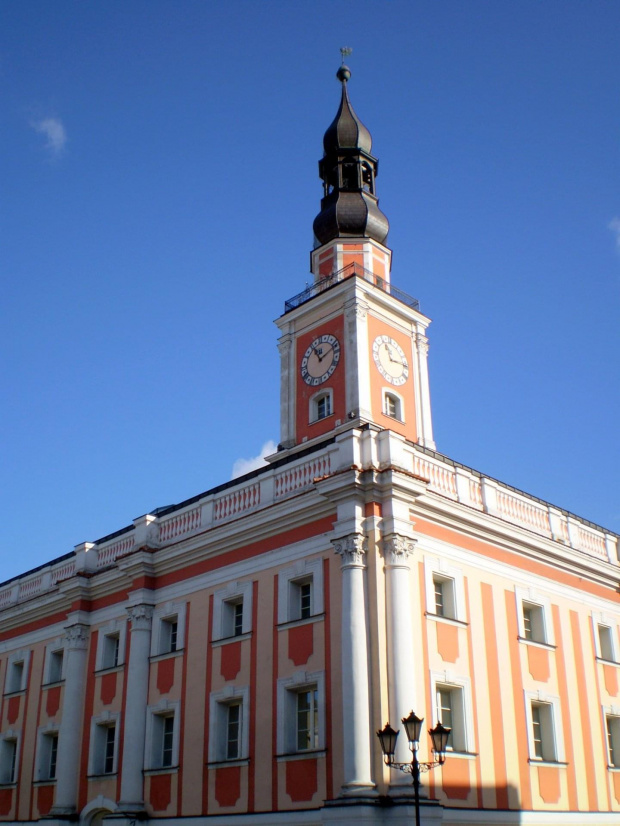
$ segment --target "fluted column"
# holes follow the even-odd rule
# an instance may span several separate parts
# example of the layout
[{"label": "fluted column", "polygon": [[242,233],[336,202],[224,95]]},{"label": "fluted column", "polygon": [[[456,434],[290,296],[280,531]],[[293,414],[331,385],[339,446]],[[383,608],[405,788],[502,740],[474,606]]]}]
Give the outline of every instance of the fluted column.
[{"label": "fluted column", "polygon": [[430,397],[430,391],[428,369],[428,352],[429,348],[428,339],[423,333],[417,333],[415,337],[417,348],[418,364],[420,380],[420,393],[422,432],[420,439],[421,444],[435,450],[435,443],[433,437],[432,417]]},{"label": "fluted column", "polygon": [[66,658],[64,691],[62,709],[62,723],[59,731],[57,761],[55,802],[52,811],[53,816],[70,816],[76,814],[77,804],[80,752],[82,743],[84,698],[86,679],[86,670],[89,627],[80,623],[65,628],[65,654]]},{"label": "fluted column", "polygon": [[131,623],[130,655],[127,670],[127,686],[125,712],[123,719],[124,727],[123,761],[122,766],[121,791],[119,806],[120,811],[140,811],[144,809],[143,790],[143,774],[149,670],[149,662],[153,609],[152,605],[140,604],[127,609]]},{"label": "fluted column", "polygon": [[[401,733],[397,741],[395,761],[407,763],[411,758],[406,738],[400,722],[412,709],[419,715],[421,710],[415,708],[415,680],[412,617],[413,612],[410,595],[410,561],[417,540],[393,532],[382,540],[382,547],[386,572],[386,584],[388,679],[389,718],[392,726]],[[411,779],[406,775],[392,771],[391,785],[411,789]]]},{"label": "fluted column", "polygon": [[371,741],[369,687],[369,668],[365,590],[365,578],[367,542],[362,534],[352,533],[331,541],[342,560],[342,674],[343,708],[342,724],[344,761],[344,782],[341,794],[349,796],[374,794],[375,785],[372,780],[371,769]]}]

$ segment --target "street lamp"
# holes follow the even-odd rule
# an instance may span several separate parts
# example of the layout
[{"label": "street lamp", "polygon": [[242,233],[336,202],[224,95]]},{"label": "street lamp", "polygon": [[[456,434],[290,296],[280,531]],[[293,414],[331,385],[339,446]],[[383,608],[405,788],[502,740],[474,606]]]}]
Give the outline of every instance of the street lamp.
[{"label": "street lamp", "polygon": [[432,751],[436,756],[432,762],[419,762],[417,755],[420,735],[424,719],[417,717],[412,710],[409,715],[401,720],[407,736],[409,748],[412,754],[412,759],[410,763],[401,763],[394,761],[394,755],[399,732],[394,730],[388,722],[383,729],[376,732],[381,744],[385,764],[390,767],[411,774],[414,790],[416,826],[420,826],[420,807],[419,802],[420,774],[431,770],[444,763],[447,744],[451,729],[444,727],[439,721],[434,728],[429,730],[432,743]]}]

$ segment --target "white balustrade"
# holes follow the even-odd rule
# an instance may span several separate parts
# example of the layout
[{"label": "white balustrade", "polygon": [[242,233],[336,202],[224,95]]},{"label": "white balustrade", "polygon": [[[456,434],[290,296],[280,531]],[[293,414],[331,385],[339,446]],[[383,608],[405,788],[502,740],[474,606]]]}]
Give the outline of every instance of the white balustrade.
[{"label": "white balustrade", "polygon": [[297,492],[311,485],[315,479],[323,477],[329,474],[331,465],[329,454],[325,454],[305,462],[283,470],[276,474],[275,479],[275,498],[279,499],[292,493]]},{"label": "white balustrade", "polygon": [[213,518],[214,522],[220,522],[224,520],[240,514],[260,505],[260,483],[257,481],[245,487],[233,491],[215,500],[214,505]]},{"label": "white balustrade", "polygon": [[133,533],[131,533],[108,545],[97,546],[98,555],[97,556],[97,567],[102,568],[112,564],[120,557],[126,554],[133,549],[134,543],[134,538]]},{"label": "white balustrade", "polygon": [[201,524],[201,507],[199,506],[188,511],[184,511],[169,518],[160,523],[159,528],[159,536],[160,542],[165,542],[181,536],[200,528]]}]

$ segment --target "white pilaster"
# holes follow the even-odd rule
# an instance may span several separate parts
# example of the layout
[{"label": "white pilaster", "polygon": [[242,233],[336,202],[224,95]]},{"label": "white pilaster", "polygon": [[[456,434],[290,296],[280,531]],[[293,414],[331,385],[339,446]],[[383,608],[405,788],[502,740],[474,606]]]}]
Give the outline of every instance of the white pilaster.
[{"label": "white pilaster", "polygon": [[280,338],[278,344],[281,360],[280,373],[281,377],[280,382],[281,393],[280,400],[280,416],[281,426],[280,441],[284,448],[292,446],[295,438],[295,373],[293,336],[287,333]]},{"label": "white pilaster", "polygon": [[428,448],[435,449],[435,443],[433,437],[432,418],[430,398],[430,391],[428,369],[428,339],[423,333],[419,332],[415,336],[418,362],[421,414],[421,432],[419,436],[420,443]]},{"label": "white pilaster", "polygon": [[146,710],[148,690],[149,666],[153,605],[139,604],[127,609],[131,622],[131,636],[130,653],[127,671],[127,688],[124,721],[124,739],[120,802],[119,809],[126,812],[134,811],[138,812],[144,810],[143,791],[144,748],[146,728]]},{"label": "white pilaster", "polygon": [[364,575],[367,546],[365,537],[358,533],[352,533],[331,541],[335,550],[342,558],[342,674],[343,708],[342,725],[344,761],[344,781],[341,796],[368,796],[376,793],[371,774],[371,728],[369,694],[369,670],[367,628],[367,618]]},{"label": "white pilaster", "polygon": [[88,626],[78,623],[65,628],[65,647],[66,655],[65,680],[62,710],[62,722],[59,732],[57,760],[57,773],[55,803],[52,810],[53,816],[70,816],[76,813],[79,775],[79,764],[82,740],[82,721],[84,702],[88,640],[89,630]]},{"label": "white pilaster", "polygon": [[368,304],[355,295],[345,303],[345,354],[346,376],[346,412],[367,419],[371,419],[370,375],[369,364],[368,331],[367,313],[369,308]]},{"label": "white pilaster", "polygon": [[[421,713],[416,707],[413,635],[411,619],[413,615],[410,592],[410,562],[417,540],[394,533],[383,538],[382,545],[386,572],[387,644],[388,661],[389,711],[390,723],[400,734],[396,745],[395,761],[405,763],[410,762],[411,756],[401,723],[402,718],[407,716],[411,710]],[[410,776],[393,771],[390,785],[399,787],[399,792],[412,790]]]}]

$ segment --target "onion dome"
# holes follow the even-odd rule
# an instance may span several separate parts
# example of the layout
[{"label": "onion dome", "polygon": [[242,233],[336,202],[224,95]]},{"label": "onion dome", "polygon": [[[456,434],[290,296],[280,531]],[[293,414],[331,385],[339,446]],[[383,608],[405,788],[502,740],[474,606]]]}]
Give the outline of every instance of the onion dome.
[{"label": "onion dome", "polygon": [[314,222],[314,231],[317,247],[339,237],[354,237],[371,238],[380,243],[385,243],[389,229],[389,222],[378,206],[378,200],[375,194],[375,179],[378,172],[378,160],[371,155],[372,139],[368,130],[361,122],[353,110],[348,96],[347,83],[351,76],[349,68],[343,65],[338,69],[337,76],[343,86],[340,106],[334,120],[325,133],[323,141],[324,156],[319,163],[319,173],[324,185],[324,196],[321,202],[321,210]]}]

